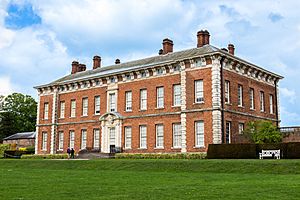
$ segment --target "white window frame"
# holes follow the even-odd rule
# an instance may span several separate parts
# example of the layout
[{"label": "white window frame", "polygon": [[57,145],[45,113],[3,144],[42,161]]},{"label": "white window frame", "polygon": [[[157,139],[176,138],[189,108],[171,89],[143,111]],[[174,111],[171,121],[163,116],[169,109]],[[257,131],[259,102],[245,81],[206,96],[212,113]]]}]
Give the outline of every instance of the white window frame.
[{"label": "white window frame", "polygon": [[156,148],[164,148],[164,125],[162,124],[157,124],[155,125],[156,131]]},{"label": "white window frame", "polygon": [[44,120],[48,120],[49,118],[49,104],[50,103],[46,102],[44,104]]},{"label": "white window frame", "polygon": [[93,149],[100,149],[100,129],[94,129],[93,132]]},{"label": "white window frame", "polygon": [[110,93],[109,96],[109,108],[110,112],[116,112],[116,94],[114,93]]},{"label": "white window frame", "polygon": [[239,134],[243,134],[244,128],[244,123],[239,123],[238,126]]},{"label": "white window frame", "polygon": [[75,144],[75,131],[74,130],[70,130],[69,133],[69,145],[70,149],[73,148],[74,148]]},{"label": "white window frame", "polygon": [[177,85],[173,85],[173,106],[181,106],[181,85],[179,84],[175,84]]},{"label": "white window frame", "polygon": [[88,99],[89,98],[86,97],[82,98],[82,116],[88,116]]},{"label": "white window frame", "polygon": [[71,108],[70,117],[76,117],[76,100],[72,99],[74,100],[71,100]]},{"label": "white window frame", "polygon": [[264,96],[264,92],[262,91],[260,91],[260,111],[263,112],[265,111],[265,107]]},{"label": "white window frame", "polygon": [[273,104],[274,106],[273,99],[273,95],[271,94],[270,93],[269,98],[270,110],[270,114],[274,114],[274,109]]},{"label": "white window frame", "polygon": [[226,125],[225,132],[225,142],[226,144],[230,144],[231,142],[231,122],[230,121],[226,121],[225,127]]},{"label": "white window frame", "polygon": [[95,96],[94,99],[94,114],[96,115],[100,115],[100,104],[101,100],[100,96]]},{"label": "white window frame", "polygon": [[58,140],[59,138],[58,148],[59,150],[63,150],[64,135],[64,132],[63,131],[59,131],[58,135],[59,133],[59,137]]},{"label": "white window frame", "polygon": [[182,136],[181,127],[181,123],[174,123],[173,126],[173,148],[181,148],[182,146]]},{"label": "white window frame", "polygon": [[112,145],[116,145],[116,128],[115,127],[111,127],[110,129],[109,127],[109,146]]},{"label": "white window frame", "polygon": [[156,90],[157,102],[157,106],[155,107],[160,108],[164,108],[164,87],[157,87]]},{"label": "white window frame", "polygon": [[147,110],[147,89],[141,89],[140,92],[140,110]]},{"label": "white window frame", "polygon": [[47,132],[43,132],[42,135],[42,151],[47,151],[47,144],[48,136]]},{"label": "white window frame", "polygon": [[125,103],[126,101],[125,106],[125,111],[129,112],[132,111],[132,91],[126,91],[125,94]]},{"label": "white window frame", "polygon": [[145,125],[141,125],[139,126],[140,136],[140,148],[143,149],[147,149],[147,126]]},{"label": "white window frame", "polygon": [[230,104],[230,81],[226,80],[225,81],[225,102],[226,104]]},{"label": "white window frame", "polygon": [[86,149],[87,141],[87,130],[86,129],[82,129],[81,132],[81,149]]},{"label": "white window frame", "polygon": [[126,126],[124,130],[125,134],[125,149],[131,149],[132,141],[132,130],[131,126]]},{"label": "white window frame", "polygon": [[250,88],[250,109],[254,110],[255,109],[254,94],[254,89],[252,88]]},{"label": "white window frame", "polygon": [[238,87],[238,106],[241,107],[243,106],[243,86],[239,84]]},{"label": "white window frame", "polygon": [[61,119],[65,118],[65,101],[61,101],[60,104],[60,117]]},{"label": "white window frame", "polygon": [[196,121],[195,124],[195,147],[203,147],[205,146],[204,141],[205,143],[204,134],[204,121],[202,120],[198,121]]},{"label": "white window frame", "polygon": [[194,82],[194,89],[195,89],[194,93],[195,99],[195,103],[203,103],[204,101],[204,93],[203,80],[197,80],[195,81]]}]

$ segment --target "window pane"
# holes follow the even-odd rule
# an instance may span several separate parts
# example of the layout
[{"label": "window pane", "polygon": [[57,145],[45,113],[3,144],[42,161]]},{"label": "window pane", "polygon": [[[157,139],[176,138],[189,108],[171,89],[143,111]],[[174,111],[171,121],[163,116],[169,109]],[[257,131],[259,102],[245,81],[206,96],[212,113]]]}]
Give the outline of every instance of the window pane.
[{"label": "window pane", "polygon": [[82,101],[82,114],[83,116],[87,116],[88,114],[88,98],[83,98]]},{"label": "window pane", "polygon": [[163,126],[162,124],[158,124],[157,126],[156,124],[156,147],[158,148],[162,148],[164,145],[164,135]]},{"label": "window pane", "polygon": [[109,95],[110,107],[110,112],[115,112],[116,110],[116,104],[115,93],[113,93]]},{"label": "window pane", "polygon": [[60,103],[60,118],[64,118],[65,116],[65,102],[63,101],[61,102]]},{"label": "window pane", "polygon": [[202,121],[197,121],[199,122],[195,122],[195,143],[196,147],[204,147],[204,122]]},{"label": "window pane", "polygon": [[71,117],[75,117],[76,113],[76,101],[75,100],[71,100]]},{"label": "window pane", "polygon": [[95,101],[94,99],[95,105],[95,112],[93,113],[98,114],[100,114],[100,96],[95,96]]},{"label": "window pane", "polygon": [[59,148],[58,146],[59,150],[63,150],[63,145],[64,133],[63,132],[59,132]]},{"label": "window pane", "polygon": [[147,148],[147,139],[146,126],[140,126],[140,148]]},{"label": "window pane", "polygon": [[94,146],[93,148],[95,149],[99,149],[100,147],[100,130],[98,129],[94,129],[94,144],[93,142]]},{"label": "window pane", "polygon": [[174,97],[173,98],[173,102],[174,106],[180,106],[181,104],[181,87],[178,83],[178,85],[174,85],[173,88],[173,93]]},{"label": "window pane", "polygon": [[173,147],[177,148],[181,148],[181,124],[173,124]]},{"label": "window pane", "polygon": [[75,136],[75,132],[74,131],[70,131],[69,134],[70,134],[69,138],[70,137],[69,147],[72,148],[74,148]]},{"label": "window pane", "polygon": [[157,108],[163,108],[164,106],[164,88],[162,87],[158,87],[157,90]]},{"label": "window pane", "polygon": [[86,130],[82,130],[82,131],[81,135],[82,133],[81,138],[81,149],[85,149],[86,147],[86,143],[87,137],[86,139],[87,135],[87,131]]},{"label": "window pane", "polygon": [[204,98],[203,87],[203,80],[198,80],[196,81],[195,82],[195,101],[196,103],[203,102],[204,102]]},{"label": "window pane", "polygon": [[125,127],[125,148],[131,148],[131,127]]},{"label": "window pane", "polygon": [[133,92],[129,91],[125,93],[126,103],[126,109],[125,107],[126,111],[132,111],[132,93]]},{"label": "window pane", "polygon": [[110,145],[115,145],[115,128],[110,128],[109,131],[110,129],[109,135]]},{"label": "window pane", "polygon": [[147,91],[146,89],[142,89],[141,91],[140,89],[140,109],[142,110],[146,110],[147,108]]}]

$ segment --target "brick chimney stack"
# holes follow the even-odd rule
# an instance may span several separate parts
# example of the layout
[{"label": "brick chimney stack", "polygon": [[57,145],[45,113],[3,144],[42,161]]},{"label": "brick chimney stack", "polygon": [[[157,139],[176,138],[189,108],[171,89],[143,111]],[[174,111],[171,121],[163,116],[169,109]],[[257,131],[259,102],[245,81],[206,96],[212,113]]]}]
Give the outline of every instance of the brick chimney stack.
[{"label": "brick chimney stack", "polygon": [[75,74],[78,70],[79,66],[79,62],[77,61],[73,61],[72,64],[72,69],[71,74]]},{"label": "brick chimney stack", "polygon": [[120,64],[120,62],[121,64],[120,59],[116,59],[115,62],[115,64]]},{"label": "brick chimney stack", "polygon": [[203,46],[209,44],[210,35],[208,31],[206,30],[203,31],[203,30],[199,31],[197,33],[197,46],[198,48]]},{"label": "brick chimney stack", "polygon": [[230,54],[234,55],[234,53],[235,49],[233,44],[228,44],[228,50]]},{"label": "brick chimney stack", "polygon": [[173,52],[173,41],[167,38],[165,40],[164,38],[162,45],[163,43],[163,54],[165,54]]},{"label": "brick chimney stack", "polygon": [[96,55],[93,57],[93,69],[100,68],[101,66],[101,57]]},{"label": "brick chimney stack", "polygon": [[158,53],[160,55],[164,54],[163,53],[163,49],[160,49]]}]

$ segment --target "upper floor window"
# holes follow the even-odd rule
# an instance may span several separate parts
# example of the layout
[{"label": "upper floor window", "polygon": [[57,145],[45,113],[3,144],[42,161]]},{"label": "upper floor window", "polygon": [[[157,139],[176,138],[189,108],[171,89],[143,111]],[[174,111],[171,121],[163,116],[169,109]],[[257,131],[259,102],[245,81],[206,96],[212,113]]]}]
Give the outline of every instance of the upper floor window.
[{"label": "upper floor window", "polygon": [[176,106],[180,106],[181,104],[181,85],[179,84],[175,85],[173,87],[173,105]]},{"label": "upper floor window", "polygon": [[269,98],[270,106],[270,114],[273,114],[274,113],[273,102],[273,95],[270,94]]},{"label": "upper floor window", "polygon": [[254,89],[252,88],[250,88],[250,109],[253,109],[251,110],[255,109],[255,105],[254,100],[255,99],[254,96]]},{"label": "upper floor window", "polygon": [[110,80],[111,83],[115,83],[116,82],[116,78],[115,77],[111,77]]},{"label": "upper floor window", "polygon": [[96,86],[100,85],[100,81],[98,80],[96,80],[95,83]]},{"label": "upper floor window", "polygon": [[49,119],[49,115],[48,117],[49,113],[49,103],[47,102],[48,103],[44,103],[44,119],[47,120]]},{"label": "upper floor window", "polygon": [[162,74],[163,74],[163,69],[161,68],[157,68],[156,71],[157,75]]},{"label": "upper floor window", "polygon": [[65,103],[66,102],[62,101],[60,103],[60,118],[64,118],[65,116]]},{"label": "upper floor window", "polygon": [[242,107],[243,105],[243,86],[242,85],[238,85],[238,106]]},{"label": "upper floor window", "polygon": [[157,108],[164,108],[164,87],[157,87]]},{"label": "upper floor window", "polygon": [[195,124],[195,146],[198,147],[204,147],[204,121],[196,121]]},{"label": "upper floor window", "polygon": [[141,89],[140,92],[140,110],[147,110],[147,90],[145,89]]},{"label": "upper floor window", "polygon": [[179,64],[175,65],[173,69],[175,71],[173,72],[180,71],[180,67],[181,68]]},{"label": "upper floor window", "polygon": [[141,77],[146,77],[146,75],[147,75],[145,71],[141,71],[141,73],[140,71]]},{"label": "upper floor window", "polygon": [[131,91],[127,91],[126,93],[125,91],[126,106],[125,104],[126,110],[127,111],[132,111],[132,92]]},{"label": "upper floor window", "polygon": [[95,96],[94,99],[94,104],[95,108],[94,106],[95,111],[94,114],[96,115],[100,114],[100,96]]},{"label": "upper floor window", "polygon": [[126,80],[131,80],[131,75],[130,74],[126,74],[125,78],[126,76]]},{"label": "upper floor window", "polygon": [[195,103],[199,103],[204,102],[204,98],[203,85],[203,80],[197,80],[197,82],[196,80],[194,84],[195,86]]},{"label": "upper floor window", "polygon": [[230,82],[226,80],[225,83],[225,103],[229,104],[230,102]]},{"label": "upper floor window", "polygon": [[71,100],[71,113],[70,117],[75,117],[76,115],[76,100]]},{"label": "upper floor window", "polygon": [[173,124],[173,147],[176,148],[181,148],[182,141],[181,140],[181,124],[179,123],[175,123],[177,124]]},{"label": "upper floor window", "polygon": [[265,111],[264,97],[264,92],[262,91],[260,91],[260,111],[263,112]]},{"label": "upper floor window", "polygon": [[164,132],[163,128],[164,128],[163,124],[157,124],[156,127],[156,148],[163,148],[164,144]]},{"label": "upper floor window", "polygon": [[111,93],[110,95],[109,93],[109,104],[110,112],[115,112],[116,110],[116,97],[115,93]]},{"label": "upper floor window", "polygon": [[82,101],[82,114],[83,116],[87,116],[88,114],[88,98],[83,98]]}]

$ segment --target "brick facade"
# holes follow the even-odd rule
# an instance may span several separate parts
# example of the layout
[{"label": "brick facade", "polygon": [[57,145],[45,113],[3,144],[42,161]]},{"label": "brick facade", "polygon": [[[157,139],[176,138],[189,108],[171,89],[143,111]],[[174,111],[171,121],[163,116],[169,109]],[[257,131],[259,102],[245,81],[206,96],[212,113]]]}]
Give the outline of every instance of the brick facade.
[{"label": "brick facade", "polygon": [[[94,143],[94,130],[99,128],[100,134],[99,142],[101,152],[109,152],[111,143],[124,152],[132,153],[165,152],[206,152],[209,144],[226,142],[226,122],[230,122],[230,142],[246,142],[239,134],[239,123],[246,124],[249,120],[264,119],[279,123],[277,88],[277,83],[282,77],[240,59],[234,56],[234,46],[230,46],[230,53],[209,45],[209,33],[201,30],[198,34],[198,41],[197,48],[179,52],[173,52],[173,41],[165,39],[163,45],[165,45],[159,56],[101,68],[101,58],[95,55],[93,69],[87,71],[83,68],[76,68],[82,64],[73,62],[72,74],[49,84],[36,87],[39,94],[39,104],[36,143],[36,153],[56,153],[65,152],[70,145],[70,131],[74,131],[75,135],[74,146],[76,152],[80,151],[83,141],[81,131],[86,129],[86,148],[93,149]],[[157,144],[156,125],[163,125],[163,145],[158,148]],[[181,104],[174,106],[174,85],[180,85]],[[147,90],[147,110],[141,110],[141,90]],[[225,81],[230,81],[230,103],[224,103],[225,90]],[[163,107],[157,109],[158,87],[163,87]],[[146,148],[141,148],[142,138],[140,126],[146,126]],[[243,105],[238,107],[238,85],[243,86]],[[131,130],[131,136],[127,141],[131,141],[131,148],[125,148],[126,137],[125,132],[126,127]],[[254,109],[250,109],[249,91],[251,87],[254,91]],[[265,111],[260,111],[260,91],[264,91],[264,99]],[[100,96],[100,113],[95,113],[95,96]],[[76,100],[76,112],[75,117],[71,117],[71,100]],[[87,98],[87,115],[83,117],[83,98]],[[126,110],[126,92],[130,92],[131,100],[127,99],[132,109]],[[270,114],[269,94],[273,96],[273,113]],[[110,110],[113,105],[112,94],[116,96],[114,112]],[[48,119],[45,119],[45,103],[48,103]],[[63,119],[60,115],[62,101],[64,105]],[[176,128],[178,124],[182,124],[180,131],[176,132]],[[63,133],[63,140],[59,141],[59,133]],[[63,145],[62,151],[58,148],[60,141]],[[43,133],[47,133],[47,138],[43,138]],[[199,103],[196,95],[201,96]],[[180,144],[174,148],[174,142]],[[198,90],[194,87],[199,83]]]}]

